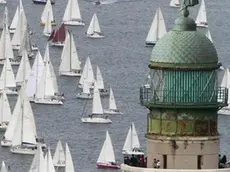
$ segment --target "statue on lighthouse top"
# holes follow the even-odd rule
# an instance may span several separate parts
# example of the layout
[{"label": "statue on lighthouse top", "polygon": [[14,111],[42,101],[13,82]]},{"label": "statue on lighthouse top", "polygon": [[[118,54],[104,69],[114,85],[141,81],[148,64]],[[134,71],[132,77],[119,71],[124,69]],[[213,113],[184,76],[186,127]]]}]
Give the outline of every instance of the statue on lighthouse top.
[{"label": "statue on lighthouse top", "polygon": [[189,13],[188,9],[186,8],[194,6],[198,4],[199,4],[199,0],[181,0],[181,7],[180,11],[182,11],[182,15],[183,13],[184,17],[188,17]]}]

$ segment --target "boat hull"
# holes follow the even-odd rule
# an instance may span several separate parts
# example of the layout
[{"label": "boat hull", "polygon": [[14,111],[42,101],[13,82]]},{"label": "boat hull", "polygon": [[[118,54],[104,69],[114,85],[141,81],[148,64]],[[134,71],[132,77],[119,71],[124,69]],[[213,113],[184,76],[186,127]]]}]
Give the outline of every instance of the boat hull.
[{"label": "boat hull", "polygon": [[[20,61],[19,60],[17,61],[10,60],[12,66],[16,66],[20,65]],[[0,60],[0,65],[4,65],[5,60]]]},{"label": "boat hull", "polygon": [[64,26],[65,25],[76,26],[85,26],[85,23],[82,21],[63,21]]},{"label": "boat hull", "polygon": [[64,46],[64,42],[51,42],[51,45],[54,46],[63,47]]},{"label": "boat hull", "polygon": [[65,167],[65,162],[61,163],[57,163],[53,165],[56,167]]},{"label": "boat hull", "polygon": [[99,90],[100,96],[109,96],[109,91],[105,89],[101,90]]},{"label": "boat hull", "polygon": [[[54,21],[52,21],[51,24],[52,26],[56,26],[56,22]],[[45,22],[40,22],[40,26],[45,26]]]},{"label": "boat hull", "polygon": [[44,36],[49,37],[50,37],[51,33],[43,33]]},{"label": "boat hull", "polygon": [[[46,2],[42,1],[32,0],[34,4],[46,4]],[[55,5],[55,1],[51,1],[52,6],[54,3]]]},{"label": "boat hull", "polygon": [[97,163],[97,168],[98,168],[109,169],[107,168],[112,169],[120,169],[120,165],[107,163]]},{"label": "boat hull", "polygon": [[59,71],[59,76],[72,76],[76,77],[74,76],[80,77],[82,73],[82,71],[76,72],[68,71],[64,72],[66,71]]},{"label": "boat hull", "polygon": [[9,31],[10,34],[14,34],[16,30],[16,28],[10,28]]},{"label": "boat hull", "polygon": [[87,34],[85,35],[89,38],[93,38],[96,39],[105,38],[105,36],[97,33],[92,33],[94,34]]},{"label": "boat hull", "polygon": [[151,47],[155,46],[156,42],[146,42],[145,45],[147,47]]},{"label": "boat hull", "polygon": [[93,95],[91,94],[79,93],[75,96],[79,99],[92,99],[93,97]]},{"label": "boat hull", "polygon": [[197,27],[208,28],[208,23],[196,23]]},{"label": "boat hull", "polygon": [[84,123],[93,123],[108,124],[113,122],[111,120],[107,118],[108,119],[98,117],[94,117],[90,118],[92,117],[88,117],[86,118],[81,118],[81,121]]},{"label": "boat hull", "polygon": [[35,154],[37,149],[33,148],[29,147],[31,148],[27,147],[15,146],[10,148],[10,152],[14,154],[21,154],[30,155],[34,155]]},{"label": "boat hull", "polygon": [[221,115],[230,115],[230,109],[222,109],[218,111],[218,114]]},{"label": "boat hull", "polygon": [[122,115],[123,113],[119,111],[111,110],[113,109],[110,109],[102,111],[105,113],[103,114],[114,115]]},{"label": "boat hull", "polygon": [[176,8],[180,8],[180,4],[170,4],[170,7]]},{"label": "boat hull", "polygon": [[[7,88],[6,87],[5,91],[7,95],[18,95],[18,94],[17,90],[14,90]],[[2,91],[1,89],[0,93]]]},{"label": "boat hull", "polygon": [[6,131],[7,127],[8,127],[8,123],[3,122],[0,127],[0,132]]},{"label": "boat hull", "polygon": [[53,99],[54,100],[48,99],[36,99],[35,98],[34,103],[39,104],[55,105],[63,105],[63,102],[61,100]]},{"label": "boat hull", "polygon": [[20,45],[12,45],[13,50],[19,50],[20,49]]},{"label": "boat hull", "polygon": [[1,142],[1,146],[4,147],[10,147],[12,143],[11,141],[6,140],[2,140]]},{"label": "boat hull", "polygon": [[0,4],[7,4],[6,0],[0,0]]},{"label": "boat hull", "polygon": [[31,51],[37,51],[38,49],[39,48],[35,45],[32,45],[31,49],[33,50]]}]

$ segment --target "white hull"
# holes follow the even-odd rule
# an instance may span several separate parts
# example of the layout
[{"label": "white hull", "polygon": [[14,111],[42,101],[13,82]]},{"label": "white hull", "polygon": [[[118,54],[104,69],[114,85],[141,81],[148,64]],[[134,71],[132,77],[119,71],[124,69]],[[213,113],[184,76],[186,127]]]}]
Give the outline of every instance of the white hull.
[{"label": "white hull", "polygon": [[93,95],[92,94],[78,93],[76,96],[77,98],[82,99],[92,99],[93,97]]},{"label": "white hull", "polygon": [[107,118],[106,120],[106,118],[98,117],[94,117],[90,118],[92,117],[89,117],[85,118],[81,118],[81,121],[84,123],[95,123],[108,124],[113,122],[111,120]]},{"label": "white hull", "polygon": [[1,142],[1,146],[4,147],[10,147],[12,143],[11,141],[3,140]]},{"label": "white hull", "polygon": [[180,4],[170,4],[170,7],[176,8],[180,8]]},{"label": "white hull", "polygon": [[96,33],[92,33],[94,34],[87,34],[87,37],[92,38],[96,38],[94,39],[100,38],[104,38],[106,36]]},{"label": "white hull", "polygon": [[31,49],[32,47],[32,51],[37,51],[38,49],[39,48],[35,45],[32,45]]},{"label": "white hull", "polygon": [[23,84],[23,82],[16,82],[16,86],[22,86]]},{"label": "white hull", "polygon": [[122,115],[123,113],[117,110],[116,111],[111,109],[107,110],[104,110],[104,112],[103,110],[104,114],[113,115]]},{"label": "white hull", "polygon": [[[11,95],[18,95],[18,94],[17,90],[12,90],[8,88],[5,89],[6,94]],[[1,92],[1,91],[0,90],[0,92]]]},{"label": "white hull", "polygon": [[61,162],[53,165],[56,167],[65,167],[65,162]]},{"label": "white hull", "polygon": [[[20,61],[12,61],[10,60],[12,66],[16,66],[20,65]],[[0,65],[4,65],[5,60],[0,60]]]},{"label": "white hull", "polygon": [[85,23],[82,21],[63,21],[63,24],[67,25],[76,26],[85,26]]},{"label": "white hull", "polygon": [[208,24],[206,23],[197,23],[197,25],[196,23],[197,27],[199,27],[208,28]]},{"label": "white hull", "polygon": [[16,28],[10,28],[9,31],[11,34],[14,34],[16,30]]},{"label": "white hull", "polygon": [[131,154],[136,155],[143,155],[145,154],[141,151],[122,151],[122,154],[129,155],[133,155]]},{"label": "white hull", "polygon": [[72,72],[74,71],[67,71],[69,72],[65,71],[67,72],[63,71],[59,71],[59,76],[76,76],[80,77],[82,73],[82,71]]},{"label": "white hull", "polygon": [[11,146],[10,151],[15,154],[19,154],[34,155],[36,153],[36,149],[33,148],[33,150],[30,146],[30,148],[26,147],[25,147],[18,146],[12,147]]},{"label": "white hull", "polygon": [[44,104],[57,105],[61,105],[64,103],[60,100],[54,99],[36,99],[35,98],[34,103],[39,104]]},{"label": "white hull", "polygon": [[220,109],[218,112],[219,115],[230,115],[230,109]]},{"label": "white hull", "polygon": [[7,4],[6,0],[0,0],[0,4]]},{"label": "white hull", "polygon": [[64,45],[64,41],[63,43],[59,42],[53,43],[55,42],[51,42],[51,45],[54,46],[63,47]]},{"label": "white hull", "polygon": [[19,50],[20,49],[20,45],[12,45],[13,50]]},{"label": "white hull", "polygon": [[51,33],[43,33],[44,36],[49,37],[50,37]]},{"label": "white hull", "polygon": [[0,131],[5,131],[7,128],[8,124],[4,122],[3,122],[0,127]]}]

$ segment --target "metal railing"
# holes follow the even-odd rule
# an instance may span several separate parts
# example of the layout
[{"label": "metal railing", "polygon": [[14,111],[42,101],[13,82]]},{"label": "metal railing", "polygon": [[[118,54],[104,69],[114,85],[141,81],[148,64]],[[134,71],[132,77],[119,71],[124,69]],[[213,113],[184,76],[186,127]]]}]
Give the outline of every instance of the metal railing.
[{"label": "metal railing", "polygon": [[228,95],[228,90],[227,88],[219,87],[211,91],[200,90],[200,91],[195,90],[183,91],[162,90],[151,90],[151,88],[144,86],[143,85],[140,89],[140,103],[143,105],[151,104],[152,105],[178,105],[195,106],[199,105],[200,106],[207,105],[211,105],[219,107],[222,107],[227,105]]}]

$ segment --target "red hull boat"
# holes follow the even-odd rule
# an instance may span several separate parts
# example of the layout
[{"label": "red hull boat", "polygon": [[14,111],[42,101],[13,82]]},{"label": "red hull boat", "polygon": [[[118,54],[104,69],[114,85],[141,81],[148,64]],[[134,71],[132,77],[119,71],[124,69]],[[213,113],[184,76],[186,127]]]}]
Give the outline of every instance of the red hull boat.
[{"label": "red hull boat", "polygon": [[97,163],[97,166],[98,168],[109,169],[107,168],[112,169],[120,169],[120,165],[116,164],[112,164],[102,163]]}]

